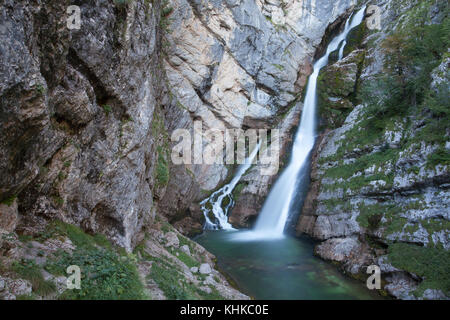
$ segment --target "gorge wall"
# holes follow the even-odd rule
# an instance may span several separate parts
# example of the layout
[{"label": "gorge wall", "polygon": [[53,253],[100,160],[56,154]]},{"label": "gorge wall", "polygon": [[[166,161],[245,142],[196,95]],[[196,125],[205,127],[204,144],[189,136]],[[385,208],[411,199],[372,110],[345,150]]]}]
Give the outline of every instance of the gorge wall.
[{"label": "gorge wall", "polygon": [[[448,66],[448,34],[443,37],[440,31],[448,27],[448,3],[436,1],[374,1],[381,9],[381,30],[370,30],[363,24],[351,34],[342,60],[329,65],[320,73],[319,86],[320,113],[322,120],[322,133],[315,152],[311,177],[312,183],[297,228],[299,234],[305,233],[321,241],[316,247],[316,254],[325,259],[338,262],[345,273],[366,280],[366,267],[373,264],[380,266],[383,278],[382,288],[389,294],[402,299],[436,299],[449,297],[448,271],[450,266],[449,165]],[[413,90],[406,89],[408,81],[416,86]]]}]

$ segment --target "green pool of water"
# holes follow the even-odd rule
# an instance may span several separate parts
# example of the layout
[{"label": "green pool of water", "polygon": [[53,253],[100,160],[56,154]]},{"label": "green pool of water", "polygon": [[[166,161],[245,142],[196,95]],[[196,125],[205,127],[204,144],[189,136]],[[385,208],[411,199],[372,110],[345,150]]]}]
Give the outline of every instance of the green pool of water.
[{"label": "green pool of water", "polygon": [[368,290],[364,283],[347,277],[339,272],[336,267],[318,258],[313,256],[313,243],[307,239],[300,239],[287,236],[283,239],[262,241],[263,240],[244,241],[234,239],[241,231],[208,231],[194,239],[211,252],[216,255],[219,268],[229,276],[237,285],[241,291],[256,299],[346,299],[381,299],[380,295],[375,291]]}]

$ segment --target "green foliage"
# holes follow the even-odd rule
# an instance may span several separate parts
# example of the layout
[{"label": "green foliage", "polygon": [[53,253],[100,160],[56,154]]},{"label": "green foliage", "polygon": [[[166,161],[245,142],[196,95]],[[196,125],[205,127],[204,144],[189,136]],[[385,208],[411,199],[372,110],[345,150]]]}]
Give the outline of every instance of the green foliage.
[{"label": "green foliage", "polygon": [[171,227],[170,224],[166,223],[168,222],[163,222],[163,225],[161,227],[161,231],[163,231],[163,233],[167,233],[167,232],[171,231]]},{"label": "green foliage", "polygon": [[247,182],[239,182],[241,183],[237,184],[232,192],[234,200],[237,201],[242,191],[248,184]]},{"label": "green foliage", "polygon": [[423,278],[424,280],[419,286],[415,293],[418,296],[422,296],[423,292],[428,288],[441,290],[448,295],[450,294],[450,252],[441,248],[427,248],[405,243],[393,243],[388,250],[388,257],[393,266],[415,274]]},{"label": "green foliage", "polygon": [[44,95],[46,91],[45,88],[42,84],[38,83],[35,87],[36,92],[37,94],[42,96]]},{"label": "green foliage", "polygon": [[133,256],[128,255],[120,250],[119,248],[115,249],[105,236],[101,235],[90,236],[78,227],[58,221],[54,221],[41,236],[41,240],[61,236],[67,236],[74,244],[76,248],[72,254],[64,251],[59,251],[56,255],[56,259],[48,263],[45,267],[50,273],[65,275],[66,268],[71,265],[76,265],[80,267],[82,275],[81,290],[66,290],[59,299],[93,299],[97,300],[110,299],[114,300],[121,299],[146,299]]},{"label": "green foliage", "polygon": [[21,260],[20,262],[16,261],[12,264],[12,271],[16,273],[19,277],[24,279],[29,280],[32,286],[33,293],[34,293],[40,296],[46,296],[56,291],[56,286],[53,282],[45,280],[42,274],[42,269],[34,261],[30,260]]},{"label": "green foliage", "polygon": [[450,151],[444,147],[440,147],[433,153],[429,155],[428,160],[428,164],[435,166],[438,164],[446,165],[450,165]]},{"label": "green foliage", "polygon": [[112,112],[112,107],[109,105],[103,105],[102,107],[105,113],[108,115]]},{"label": "green foliage", "polygon": [[64,199],[63,199],[59,196],[54,196],[53,199],[57,206],[61,207],[64,203]]},{"label": "green foliage", "polygon": [[150,275],[153,280],[157,283],[159,288],[164,292],[166,298],[173,300],[177,300],[196,299],[189,291],[186,283],[181,277],[179,273],[176,269],[169,267],[165,267],[156,263],[152,264],[152,270]]},{"label": "green foliage", "polygon": [[384,213],[386,208],[383,205],[377,204],[370,206],[365,205],[360,203],[359,208],[360,213],[356,220],[361,226],[371,229],[375,229],[378,228],[382,217]]},{"label": "green foliage", "polygon": [[158,160],[156,168],[156,181],[158,186],[166,186],[169,180],[169,170],[168,163],[166,159],[167,155],[164,151],[162,147],[158,147]]},{"label": "green foliage", "polygon": [[112,250],[103,248],[78,248],[71,254],[64,252],[60,252],[57,261],[47,266],[48,270],[54,273],[64,273],[67,266],[76,265],[80,267],[82,276],[81,283],[81,289],[66,290],[60,298],[61,299],[112,300],[145,299],[145,295],[143,289],[136,266],[132,258],[125,256],[121,256]]},{"label": "green foliage", "polygon": [[17,196],[14,195],[0,202],[2,204],[6,204],[7,206],[11,206],[14,202],[17,197]]},{"label": "green foliage", "polygon": [[184,252],[179,249],[174,249],[172,248],[168,250],[174,255],[187,266],[190,268],[195,267],[199,267],[200,265],[200,263],[196,260]]},{"label": "green foliage", "polygon": [[161,5],[160,18],[160,26],[161,30],[165,33],[169,33],[170,31],[169,26],[170,28],[170,16],[173,12],[175,8],[171,7],[168,0],[163,0]]},{"label": "green foliage", "polygon": [[166,262],[159,259],[156,259],[152,266],[152,270],[148,277],[154,280],[158,285],[158,286],[164,293],[167,298],[173,300],[184,300],[188,299],[193,300],[219,300],[223,298],[214,287],[210,286],[211,293],[208,293],[193,285],[185,279],[181,272]]},{"label": "green foliage", "polygon": [[448,96],[448,88],[437,94],[430,93],[431,72],[442,60],[443,56],[450,44],[449,37],[446,31],[449,27],[450,19],[446,17],[442,24],[428,24],[428,20],[423,18],[426,14],[420,14],[411,18],[409,23],[386,38],[382,45],[385,53],[384,74],[370,82],[365,84],[360,93],[360,100],[365,101],[369,106],[368,110],[372,115],[382,119],[394,115],[404,115],[410,107],[419,106],[423,108],[430,108],[429,102],[432,109],[437,110],[438,114],[442,112],[441,104],[448,104],[448,100],[440,100]]}]

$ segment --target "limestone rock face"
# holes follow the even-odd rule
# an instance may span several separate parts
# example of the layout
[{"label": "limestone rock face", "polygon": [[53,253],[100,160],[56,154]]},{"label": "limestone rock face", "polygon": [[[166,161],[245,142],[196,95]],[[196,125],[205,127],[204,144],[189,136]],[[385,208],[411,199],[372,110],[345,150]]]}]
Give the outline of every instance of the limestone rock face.
[{"label": "limestone rock face", "polygon": [[[450,143],[422,138],[429,124],[426,119],[433,116],[411,109],[407,116],[377,122],[379,127],[370,126],[377,121],[371,114],[360,88],[384,72],[383,63],[385,52],[381,43],[397,26],[398,16],[407,17],[414,12],[417,4],[411,3],[396,7],[390,2],[379,1],[382,14],[382,30],[369,32],[360,38],[362,42],[353,44],[353,51],[346,53],[343,59],[324,68],[319,76],[321,101],[320,114],[328,129],[323,131],[314,152],[311,174],[311,187],[297,225],[298,234],[304,233],[322,241],[316,248],[316,254],[328,260],[340,262],[342,269],[352,274],[365,274],[365,266],[373,264],[378,265],[387,284],[384,288],[390,295],[402,299],[427,299],[431,297],[448,297],[448,293],[426,287],[426,276],[415,275],[410,266],[403,259],[409,255],[421,254],[414,258],[427,261],[440,255],[448,256],[450,234],[449,213],[450,196],[448,187],[450,179],[448,163],[431,160],[437,152],[442,152]],[[431,74],[431,89],[436,91],[439,84],[448,81],[448,58],[444,58]],[[430,14],[436,24],[442,19],[439,8],[430,7]],[[450,132],[446,129],[442,133],[444,140],[449,141]],[[336,111],[330,116],[330,110]]]},{"label": "limestone rock face", "polygon": [[154,167],[152,163],[158,142],[151,132],[154,110],[161,104],[160,83],[156,80],[159,45],[157,39],[159,20],[158,1],[153,5],[146,1],[135,1],[123,4],[102,0],[80,4],[82,27],[78,30],[69,30],[66,26],[67,3],[59,1],[46,1],[39,5],[24,1],[7,1],[2,4],[0,19],[5,31],[1,33],[0,108],[1,115],[0,138],[1,151],[0,156],[0,201],[17,195],[20,214],[31,220],[37,217],[58,218],[107,235],[117,243],[127,248],[132,247],[153,206],[152,199],[156,191],[153,175]]},{"label": "limestone rock face", "polygon": [[12,203],[5,204],[0,204],[0,233],[4,232],[6,233],[10,233],[14,231],[18,222],[18,211],[16,198]]},{"label": "limestone rock face", "polygon": [[360,243],[356,240],[352,238],[332,238],[317,246],[315,250],[316,254],[328,260],[334,260],[332,261],[342,262],[348,260],[353,256],[359,253]]},{"label": "limestone rock face", "polygon": [[[319,0],[313,2],[295,1],[208,1],[172,0],[168,2],[173,11],[170,15],[169,33],[165,35],[166,47],[165,67],[171,94],[176,98],[179,111],[170,121],[174,128],[184,128],[192,131],[194,121],[202,121],[204,131],[211,129],[222,131],[226,129],[291,127],[296,125],[289,116],[282,120],[282,115],[290,113],[293,104],[297,113],[301,108],[295,101],[300,96],[308,76],[311,72],[311,62],[328,25],[348,11],[357,2],[349,0],[337,2]],[[170,181],[166,195],[159,208],[188,233],[187,225],[192,224],[195,218],[180,218],[190,215],[189,204],[185,203],[186,196],[202,198],[206,196],[200,190],[211,191],[216,189],[232,171],[223,164],[207,165],[192,164],[189,168],[190,175],[184,166],[173,169],[178,175]],[[241,226],[249,225],[259,210],[274,176],[261,176],[255,168],[249,175],[253,177],[238,199],[232,218],[234,224]],[[179,204],[177,210],[173,210],[172,202]],[[212,141],[204,141],[204,146],[212,145]],[[197,180],[192,183],[192,175]]]}]

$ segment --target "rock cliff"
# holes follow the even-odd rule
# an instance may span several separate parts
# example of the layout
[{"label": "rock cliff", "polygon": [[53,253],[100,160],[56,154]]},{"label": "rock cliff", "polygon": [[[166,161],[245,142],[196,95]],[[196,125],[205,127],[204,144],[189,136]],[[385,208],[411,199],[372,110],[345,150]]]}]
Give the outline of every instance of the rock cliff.
[{"label": "rock cliff", "polygon": [[[169,132],[179,125],[179,108],[170,94],[165,68],[163,42],[170,6],[159,1],[98,0],[69,2],[70,1],[3,1],[0,6],[0,147],[0,275],[0,296],[6,299],[21,298],[54,298],[64,293],[59,290],[64,279],[59,276],[67,273],[59,267],[67,259],[81,265],[90,259],[99,260],[94,274],[117,266],[117,259],[126,259],[128,268],[122,271],[126,280],[101,278],[99,287],[107,281],[119,281],[112,285],[114,292],[95,292],[95,279],[87,280],[91,285],[76,298],[127,298],[133,288],[144,294],[132,298],[150,297],[183,298],[247,298],[230,287],[226,280],[214,269],[197,279],[188,268],[207,263],[214,268],[213,256],[173,231],[172,238],[178,236],[192,248],[191,253],[181,252],[179,245],[163,246],[167,242],[163,236],[153,237],[154,230],[160,230],[162,221],[166,218],[158,206],[166,193],[171,194],[169,179],[186,179],[170,167]],[[81,28],[72,30],[67,27],[68,7],[73,3],[81,9]],[[185,180],[184,203],[192,202],[198,190]],[[147,276],[157,282],[143,292],[139,284]],[[163,278],[158,272],[167,268],[173,270],[172,279]],[[91,235],[106,236],[105,241],[95,242]],[[185,287],[171,287],[170,282],[187,283]],[[134,255],[130,253],[139,243],[143,249]],[[183,206],[171,201],[171,210]],[[153,295],[152,288],[163,293]],[[128,253],[119,250],[124,247]]]}]

